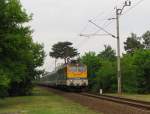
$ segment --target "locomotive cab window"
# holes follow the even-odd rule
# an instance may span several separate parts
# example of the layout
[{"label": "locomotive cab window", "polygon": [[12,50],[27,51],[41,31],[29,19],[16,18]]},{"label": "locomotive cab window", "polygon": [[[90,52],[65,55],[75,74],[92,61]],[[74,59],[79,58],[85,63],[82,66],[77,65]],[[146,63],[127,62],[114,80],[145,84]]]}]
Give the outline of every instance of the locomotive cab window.
[{"label": "locomotive cab window", "polygon": [[82,66],[79,66],[78,68],[78,72],[85,72],[86,71],[86,67]]},{"label": "locomotive cab window", "polygon": [[68,69],[72,72],[77,72],[77,67],[76,66],[72,66]]},{"label": "locomotive cab window", "polygon": [[86,71],[86,67],[84,66],[71,66],[69,69],[69,71],[74,72],[85,72]]}]

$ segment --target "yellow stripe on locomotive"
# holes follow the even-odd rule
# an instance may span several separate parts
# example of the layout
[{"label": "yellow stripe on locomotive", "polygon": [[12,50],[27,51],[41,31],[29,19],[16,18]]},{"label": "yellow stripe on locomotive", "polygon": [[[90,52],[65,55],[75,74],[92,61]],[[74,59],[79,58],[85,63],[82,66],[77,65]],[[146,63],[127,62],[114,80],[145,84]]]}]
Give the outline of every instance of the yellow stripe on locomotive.
[{"label": "yellow stripe on locomotive", "polygon": [[76,64],[78,65],[68,65],[67,68],[67,78],[87,78],[87,69],[86,65],[80,65]]}]

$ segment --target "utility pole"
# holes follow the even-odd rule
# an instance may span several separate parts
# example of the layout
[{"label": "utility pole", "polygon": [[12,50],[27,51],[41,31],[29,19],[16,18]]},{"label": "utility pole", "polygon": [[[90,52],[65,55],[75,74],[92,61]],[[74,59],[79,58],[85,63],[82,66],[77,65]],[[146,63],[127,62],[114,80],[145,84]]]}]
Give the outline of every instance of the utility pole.
[{"label": "utility pole", "polygon": [[[126,0],[122,8],[121,9],[116,7],[116,17],[114,18],[109,18],[108,20],[116,19],[116,30],[117,34],[115,35],[112,34],[106,30],[102,27],[94,23],[93,21],[89,20],[89,22],[96,26],[98,28],[105,32],[107,34],[97,34],[100,36],[107,35],[112,36],[112,37],[117,39],[117,73],[118,87],[118,94],[121,94],[122,92],[122,82],[121,69],[120,54],[120,34],[119,29],[120,31],[119,26],[119,18],[122,14],[123,11],[126,6],[131,6],[131,2],[130,0]],[[80,36],[86,36],[84,37],[93,36],[96,34],[87,35],[89,34],[80,34]]]},{"label": "utility pole", "polygon": [[120,31],[119,26],[119,18],[122,13],[123,10],[126,6],[130,6],[131,5],[131,1],[127,0],[122,8],[122,9],[118,9],[116,6],[116,26],[117,38],[116,36],[117,40],[117,71],[118,85],[118,94],[121,94],[122,92],[122,82],[121,69],[120,54],[120,33],[119,29]]},{"label": "utility pole", "polygon": [[119,25],[119,12],[120,10],[116,8],[116,24],[117,30],[116,28],[117,32],[117,55],[118,53],[117,58],[117,71],[118,85],[118,94],[121,94],[122,92],[122,87],[121,74],[121,67],[120,63],[121,65],[120,60],[120,38]]}]

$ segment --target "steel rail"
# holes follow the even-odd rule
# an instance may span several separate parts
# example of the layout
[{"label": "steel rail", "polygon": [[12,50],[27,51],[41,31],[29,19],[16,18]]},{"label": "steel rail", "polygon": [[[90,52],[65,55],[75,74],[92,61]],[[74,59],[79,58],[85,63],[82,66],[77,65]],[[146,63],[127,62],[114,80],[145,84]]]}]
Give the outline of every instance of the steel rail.
[{"label": "steel rail", "polygon": [[125,98],[112,96],[106,95],[98,95],[87,93],[80,93],[80,95],[91,97],[100,99],[114,102],[127,105],[141,109],[145,110],[150,111],[150,102],[136,100]]}]

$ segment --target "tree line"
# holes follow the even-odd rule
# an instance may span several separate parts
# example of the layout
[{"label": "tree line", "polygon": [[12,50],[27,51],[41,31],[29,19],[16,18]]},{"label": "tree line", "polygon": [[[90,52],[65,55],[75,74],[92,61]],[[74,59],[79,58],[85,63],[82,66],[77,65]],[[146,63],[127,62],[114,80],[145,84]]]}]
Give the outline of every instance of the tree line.
[{"label": "tree line", "polygon": [[0,0],[0,97],[12,96],[17,95],[26,95],[31,94],[31,90],[33,85],[32,81],[36,79],[42,72],[41,70],[38,70],[38,67],[42,66],[44,60],[45,54],[43,49],[43,45],[33,42],[32,37],[32,31],[30,27],[31,26],[26,26],[26,22],[27,23],[32,19],[32,15],[28,15],[25,10],[22,6],[19,0]]},{"label": "tree line", "polygon": [[[127,39],[125,43],[124,41],[124,48],[126,52],[121,58],[121,65],[122,73],[121,71],[122,77],[122,88],[124,92],[129,93],[150,93],[150,43],[150,31],[147,31],[141,36],[140,37],[133,33]],[[85,53],[85,55],[81,57],[81,61],[88,66],[89,89],[89,91],[98,92],[100,88],[104,90],[104,92],[116,92],[117,90],[117,61],[116,57],[115,50],[112,49],[111,46],[106,46],[105,44],[105,49],[98,54],[94,52]]]}]

